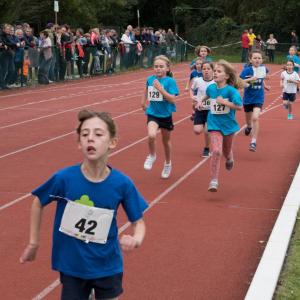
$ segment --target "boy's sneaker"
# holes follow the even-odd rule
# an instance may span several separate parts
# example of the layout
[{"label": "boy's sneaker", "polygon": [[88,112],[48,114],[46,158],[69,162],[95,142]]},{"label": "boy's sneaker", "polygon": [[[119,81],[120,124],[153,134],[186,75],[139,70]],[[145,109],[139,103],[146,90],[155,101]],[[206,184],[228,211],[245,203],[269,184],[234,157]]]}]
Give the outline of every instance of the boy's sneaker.
[{"label": "boy's sneaker", "polygon": [[166,179],[170,177],[172,167],[171,162],[169,164],[165,163],[164,166],[163,171],[162,169],[161,177],[164,179]]},{"label": "boy's sneaker", "polygon": [[249,151],[255,152],[256,150],[256,143],[250,143],[249,147]]},{"label": "boy's sneaker", "polygon": [[209,157],[210,155],[209,148],[205,147],[203,150],[202,157]]},{"label": "boy's sneaker", "polygon": [[292,114],[288,114],[287,120],[288,119],[289,120],[293,120],[293,115]]},{"label": "boy's sneaker", "polygon": [[234,160],[226,160],[225,165],[226,170],[230,171],[233,167],[234,165]]},{"label": "boy's sneaker", "polygon": [[249,135],[252,129],[251,127],[246,127],[244,131],[244,133],[247,137]]},{"label": "boy's sneaker", "polygon": [[208,191],[213,192],[217,192],[218,186],[218,181],[216,179],[212,179],[214,180],[211,180],[209,184]]},{"label": "boy's sneaker", "polygon": [[156,158],[155,154],[154,156],[150,154],[146,157],[146,159],[144,163],[144,169],[147,170],[151,170],[154,162],[155,162]]}]

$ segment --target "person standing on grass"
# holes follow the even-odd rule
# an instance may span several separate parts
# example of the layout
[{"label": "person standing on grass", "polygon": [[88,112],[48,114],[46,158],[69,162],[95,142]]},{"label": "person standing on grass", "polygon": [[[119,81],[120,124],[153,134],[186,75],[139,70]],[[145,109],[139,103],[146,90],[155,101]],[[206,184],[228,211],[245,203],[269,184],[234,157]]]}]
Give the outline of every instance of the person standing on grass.
[{"label": "person standing on grass", "polygon": [[[36,197],[33,201],[31,212],[31,223],[29,243],[20,258],[21,263],[34,260],[38,250],[43,208],[52,202],[56,202],[56,212],[53,233],[52,268],[60,273],[60,278],[62,285],[61,300],[68,300],[73,299],[88,300],[93,288],[97,299],[116,299],[123,291],[122,285],[123,265],[121,250],[130,251],[141,245],[145,235],[145,224],[142,218],[144,212],[148,205],[137,190],[130,178],[108,165],[108,154],[117,146],[116,127],[110,115],[104,112],[98,112],[83,110],[78,113],[79,125],[77,129],[78,139],[78,145],[83,154],[83,162],[56,172],[50,179],[32,192]],[[124,234],[118,240],[117,213],[120,203],[124,209],[133,229],[132,235]]]},{"label": "person standing on grass", "polygon": [[226,60],[220,60],[215,64],[214,73],[214,79],[215,83],[208,86],[206,90],[206,96],[203,100],[210,99],[210,109],[207,120],[207,127],[210,134],[211,144],[211,175],[211,179],[209,184],[208,191],[214,192],[218,191],[219,181],[218,179],[222,152],[226,160],[225,166],[228,171],[232,169],[234,165],[234,160],[232,148],[233,144],[234,134],[239,130],[239,126],[234,115],[236,110],[241,110],[242,106],[242,100],[237,88],[240,87],[239,79],[233,67]]},{"label": "person standing on grass", "polygon": [[277,42],[278,43],[276,39],[275,39],[273,34],[271,34],[270,33],[269,38],[266,42],[267,46],[267,53],[269,60],[269,62],[273,63],[274,61],[274,55]]},{"label": "person standing on grass", "polygon": [[254,40],[256,37],[257,36],[253,33],[253,29],[251,28],[250,28],[248,33],[249,43],[249,52],[250,52],[254,49],[252,49],[254,45]]},{"label": "person standing on grass", "polygon": [[[190,91],[190,96],[193,101],[194,116],[193,120],[194,124],[194,132],[197,136],[204,132],[204,138],[205,146],[202,153],[202,157],[209,157],[210,153],[210,136],[207,130],[207,119],[208,113],[210,109],[210,100],[203,100],[206,96],[206,91],[209,86],[214,83],[213,76],[213,70],[214,66],[212,62],[204,62],[201,66],[201,70],[203,77],[199,77],[195,78],[192,84]],[[196,96],[194,95],[196,90]],[[197,67],[197,61],[196,64]]]},{"label": "person standing on grass", "polygon": [[297,72],[294,71],[294,61],[290,60],[288,60],[286,64],[286,70],[281,73],[281,77],[280,86],[283,87],[283,96],[282,96],[284,108],[288,109],[288,120],[292,120],[293,119],[292,108],[292,104],[296,99],[297,87],[300,82],[300,78]]},{"label": "person standing on grass", "polygon": [[250,40],[248,35],[248,31],[249,30],[245,29],[241,37],[242,53],[241,58],[241,62],[246,63],[248,61],[249,49],[249,44]]},{"label": "person standing on grass", "polygon": [[[179,90],[176,81],[172,78],[172,74],[170,70],[170,61],[165,55],[159,55],[154,58],[154,75],[152,75],[147,78],[145,91],[142,96],[141,105],[147,116],[148,140],[149,154],[144,163],[144,170],[151,170],[156,158],[156,139],[159,129],[161,130],[163,144],[165,155],[165,161],[161,176],[162,178],[166,179],[170,177],[172,168],[171,159],[171,132],[174,128],[172,117],[172,113],[176,111],[175,99],[179,94]],[[147,105],[147,100],[149,101]]]},{"label": "person standing on grass", "polygon": [[243,102],[246,118],[246,122],[247,126],[244,132],[247,137],[252,132],[252,138],[249,147],[249,151],[255,152],[257,145],[257,139],[259,131],[259,117],[262,110],[263,105],[264,101],[264,89],[265,87],[268,91],[270,87],[264,84],[264,81],[267,76],[268,70],[263,64],[262,52],[258,50],[255,50],[250,53],[249,57],[251,65],[243,69],[240,76],[246,86],[244,92]]}]

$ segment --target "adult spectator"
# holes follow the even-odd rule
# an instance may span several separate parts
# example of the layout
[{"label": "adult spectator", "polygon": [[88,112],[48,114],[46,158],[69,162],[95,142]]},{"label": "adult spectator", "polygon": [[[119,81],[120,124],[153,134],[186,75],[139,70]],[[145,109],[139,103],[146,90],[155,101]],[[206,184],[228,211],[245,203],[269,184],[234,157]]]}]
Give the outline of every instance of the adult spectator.
[{"label": "adult spectator", "polygon": [[255,37],[254,41],[253,50],[259,50],[263,52],[264,50],[265,44],[260,34],[259,34]]},{"label": "adult spectator", "polygon": [[292,30],[291,35],[291,46],[296,46],[298,50],[299,46],[299,40],[295,30]]},{"label": "adult spectator", "polygon": [[132,42],[134,43],[136,40],[134,31],[132,25],[128,25],[127,27],[128,33],[129,31],[129,36]]},{"label": "adult spectator", "polygon": [[250,28],[248,33],[249,41],[249,51],[251,52],[252,49],[254,44],[254,40],[256,37],[257,36],[253,33],[253,29],[251,28]]},{"label": "adult spectator", "polygon": [[248,31],[249,30],[245,29],[242,34],[241,39],[242,51],[241,62],[246,63],[248,59],[249,51],[249,44],[250,40],[248,35]]},{"label": "adult spectator", "polygon": [[49,84],[49,80],[48,75],[52,57],[52,47],[51,40],[47,31],[45,30],[41,32],[40,33],[40,42],[39,46],[40,52],[40,62],[38,76],[38,82],[41,84]]},{"label": "adult spectator", "polygon": [[74,37],[75,47],[75,54],[77,67],[80,78],[84,77],[83,76],[83,67],[84,51],[83,47],[87,44],[87,40],[84,36],[84,32],[82,28],[78,28],[76,31],[75,38]]},{"label": "adult spectator", "polygon": [[269,38],[266,42],[267,46],[267,53],[269,61],[270,62],[274,62],[274,57],[276,45],[278,43],[276,39],[275,39],[273,34],[271,34],[270,33]]}]

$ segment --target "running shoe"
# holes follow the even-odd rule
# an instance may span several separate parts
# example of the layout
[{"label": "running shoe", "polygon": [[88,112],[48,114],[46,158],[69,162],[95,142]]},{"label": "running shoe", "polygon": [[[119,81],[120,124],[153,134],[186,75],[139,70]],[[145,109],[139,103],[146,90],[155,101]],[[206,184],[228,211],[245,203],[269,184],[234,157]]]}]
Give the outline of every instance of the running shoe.
[{"label": "running shoe", "polygon": [[288,114],[287,120],[288,119],[289,120],[293,120],[293,115],[292,114]]},{"label": "running shoe", "polygon": [[163,171],[162,169],[161,177],[164,179],[166,179],[170,177],[172,167],[171,162],[169,164],[165,163],[164,166]]},{"label": "running shoe", "polygon": [[256,143],[250,143],[249,147],[249,151],[255,152],[256,150]]},{"label": "running shoe", "polygon": [[244,131],[244,133],[247,137],[249,135],[252,129],[251,127],[246,127]]},{"label": "running shoe", "polygon": [[156,155],[152,156],[154,155],[149,154],[146,158],[145,162],[144,163],[144,169],[147,170],[151,170],[154,163],[156,159]]},{"label": "running shoe", "polygon": [[225,165],[226,170],[230,171],[233,167],[234,165],[234,160],[226,160]]},{"label": "running shoe", "polygon": [[202,157],[209,157],[210,155],[209,148],[207,147],[206,146],[203,150]]},{"label": "running shoe", "polygon": [[190,115],[190,120],[193,121],[194,121],[195,113],[192,113],[191,117]]},{"label": "running shoe", "polygon": [[208,191],[213,192],[217,192],[218,186],[218,181],[215,179],[213,179],[209,184]]}]

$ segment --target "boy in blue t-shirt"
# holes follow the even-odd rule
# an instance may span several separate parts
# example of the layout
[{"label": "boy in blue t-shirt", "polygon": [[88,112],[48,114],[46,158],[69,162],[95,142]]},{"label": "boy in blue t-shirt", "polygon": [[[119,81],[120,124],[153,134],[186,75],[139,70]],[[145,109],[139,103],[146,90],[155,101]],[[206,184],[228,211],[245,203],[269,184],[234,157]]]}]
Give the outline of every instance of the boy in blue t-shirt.
[{"label": "boy in blue t-shirt", "polygon": [[[21,263],[34,260],[37,252],[43,208],[52,202],[56,202],[56,210],[53,233],[52,264],[53,269],[60,272],[60,278],[62,285],[62,300],[77,299],[88,299],[93,288],[97,299],[109,299],[117,297],[122,293],[123,260],[121,250],[129,251],[141,245],[145,235],[145,226],[142,216],[148,205],[127,176],[107,165],[109,151],[116,147],[117,142],[115,124],[107,113],[83,110],[78,114],[79,124],[77,128],[79,147],[82,151],[84,158],[82,163],[58,171],[47,181],[31,193],[37,197],[33,201],[31,215],[30,242],[19,259]],[[116,217],[120,203],[122,205],[133,228],[133,235],[122,235],[119,241]]]}]

